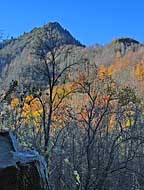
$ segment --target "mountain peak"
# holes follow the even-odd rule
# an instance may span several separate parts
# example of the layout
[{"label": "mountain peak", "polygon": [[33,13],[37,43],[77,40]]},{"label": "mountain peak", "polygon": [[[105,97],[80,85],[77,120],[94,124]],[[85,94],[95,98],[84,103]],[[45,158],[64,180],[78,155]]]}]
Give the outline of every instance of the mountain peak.
[{"label": "mountain peak", "polygon": [[38,37],[36,36],[38,36],[42,39],[48,41],[49,41],[53,40],[55,48],[57,46],[65,45],[69,45],[84,46],[70,34],[70,32],[65,29],[57,22],[50,22],[46,24],[43,27],[35,28],[30,32],[32,36]]},{"label": "mountain peak", "polygon": [[48,23],[43,26],[45,27],[49,27],[47,28],[52,27],[62,28],[62,27],[59,22],[48,22]]}]

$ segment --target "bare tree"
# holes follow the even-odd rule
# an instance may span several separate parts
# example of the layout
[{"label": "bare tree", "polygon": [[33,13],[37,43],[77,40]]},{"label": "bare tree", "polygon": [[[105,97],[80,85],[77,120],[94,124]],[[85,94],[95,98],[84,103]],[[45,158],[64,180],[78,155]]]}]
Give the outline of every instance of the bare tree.
[{"label": "bare tree", "polygon": [[136,97],[130,88],[122,89],[118,90],[118,86],[113,88],[113,80],[110,79],[100,82],[98,78],[93,81],[88,81],[78,82],[82,92],[85,96],[86,99],[83,100],[83,107],[79,113],[73,113],[72,117],[78,121],[78,126],[81,126],[84,130],[81,141],[83,144],[79,159],[77,166],[77,170],[80,176],[81,182],[81,189],[84,190],[94,189],[97,190],[103,190],[108,188],[108,180],[111,179],[112,181],[113,174],[121,172],[125,172],[129,170],[129,166],[136,158],[141,146],[144,142],[144,138],[143,137],[136,128],[139,115],[138,112],[138,106],[137,102]]},{"label": "bare tree", "polygon": [[[76,65],[85,61],[85,59],[80,58],[80,60],[76,62],[63,64],[60,64],[59,57],[62,53],[67,57],[68,57],[69,53],[69,49],[65,49],[65,46],[58,46],[55,44],[55,37],[56,39],[55,33],[54,35],[52,31],[49,31],[50,38],[48,41],[38,38],[33,53],[38,59],[39,57],[39,62],[40,63],[35,66],[35,71],[40,74],[38,75],[43,75],[47,80],[47,87],[46,87],[48,90],[46,94],[47,98],[48,108],[46,108],[46,102],[43,101],[41,93],[35,95],[37,96],[34,97],[38,98],[41,103],[43,111],[42,118],[44,133],[44,151],[47,152],[48,148],[50,135],[50,131],[52,126],[52,121],[53,123],[52,117],[53,113],[57,110],[65,98],[70,94],[75,92],[75,89],[74,89],[70,91],[66,92],[65,88],[62,87],[62,83],[64,82],[66,75],[66,73]],[[55,87],[61,84],[62,91],[63,91],[61,95],[60,96],[58,92],[56,92]],[[46,37],[47,39],[47,35],[46,33]],[[56,99],[58,99],[57,101],[56,103]]]}]

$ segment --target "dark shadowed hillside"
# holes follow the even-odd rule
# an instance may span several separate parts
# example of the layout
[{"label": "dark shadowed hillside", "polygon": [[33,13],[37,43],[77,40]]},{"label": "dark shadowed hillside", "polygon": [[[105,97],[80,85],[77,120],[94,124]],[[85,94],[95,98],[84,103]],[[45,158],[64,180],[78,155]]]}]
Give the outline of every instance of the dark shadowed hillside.
[{"label": "dark shadowed hillside", "polygon": [[[7,86],[11,80],[20,80],[20,78],[24,77],[25,79],[31,75],[30,71],[32,67],[32,65],[34,61],[31,54],[35,44],[38,39],[40,39],[46,42],[48,46],[52,48],[59,47],[65,45],[70,45],[83,47],[83,45],[72,37],[72,36],[67,30],[62,28],[59,23],[55,22],[53,23],[49,23],[41,28],[34,28],[31,32],[23,34],[23,35],[16,39],[4,40],[0,45],[0,71],[1,75],[2,83]],[[5,84],[2,82],[6,82]]]}]

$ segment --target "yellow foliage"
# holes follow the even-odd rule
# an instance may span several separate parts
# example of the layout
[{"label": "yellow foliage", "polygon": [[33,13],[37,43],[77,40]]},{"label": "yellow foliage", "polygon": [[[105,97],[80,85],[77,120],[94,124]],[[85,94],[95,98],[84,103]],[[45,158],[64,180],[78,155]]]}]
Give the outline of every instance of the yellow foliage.
[{"label": "yellow foliage", "polygon": [[138,80],[143,80],[144,78],[144,65],[141,63],[137,64],[137,66],[135,68],[135,69],[134,73]]},{"label": "yellow foliage", "polygon": [[112,114],[111,118],[110,116],[109,127],[110,132],[113,128],[114,129],[116,122],[116,114]]},{"label": "yellow foliage", "polygon": [[41,116],[42,112],[42,108],[40,103],[38,99],[37,98],[33,99],[33,96],[27,96],[26,99],[25,104],[24,102],[22,115],[24,118],[26,123],[27,122],[31,122],[33,120],[36,122],[38,122]]},{"label": "yellow foliage", "polygon": [[134,124],[134,120],[129,118],[128,118],[125,123],[125,128],[129,128],[130,127]]},{"label": "yellow foliage", "polygon": [[13,108],[13,109],[17,107],[19,104],[19,99],[18,98],[14,98],[14,100],[13,98],[10,104],[11,108]]},{"label": "yellow foliage", "polygon": [[114,72],[114,66],[113,65],[109,67],[107,73],[108,71],[108,76],[112,76],[112,75]]}]

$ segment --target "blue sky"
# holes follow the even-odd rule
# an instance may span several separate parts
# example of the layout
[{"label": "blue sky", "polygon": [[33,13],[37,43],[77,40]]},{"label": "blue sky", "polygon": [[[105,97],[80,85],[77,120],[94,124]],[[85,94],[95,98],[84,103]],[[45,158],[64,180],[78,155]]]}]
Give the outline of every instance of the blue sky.
[{"label": "blue sky", "polygon": [[55,21],[59,22],[62,26],[70,31],[73,36],[83,43],[87,45],[92,45],[97,43],[104,44],[108,43],[113,39],[119,37],[131,37],[136,39],[144,43],[144,0],[0,0],[0,28],[6,36],[18,36],[24,32],[28,32],[34,27],[38,27],[43,25],[51,21]]}]

